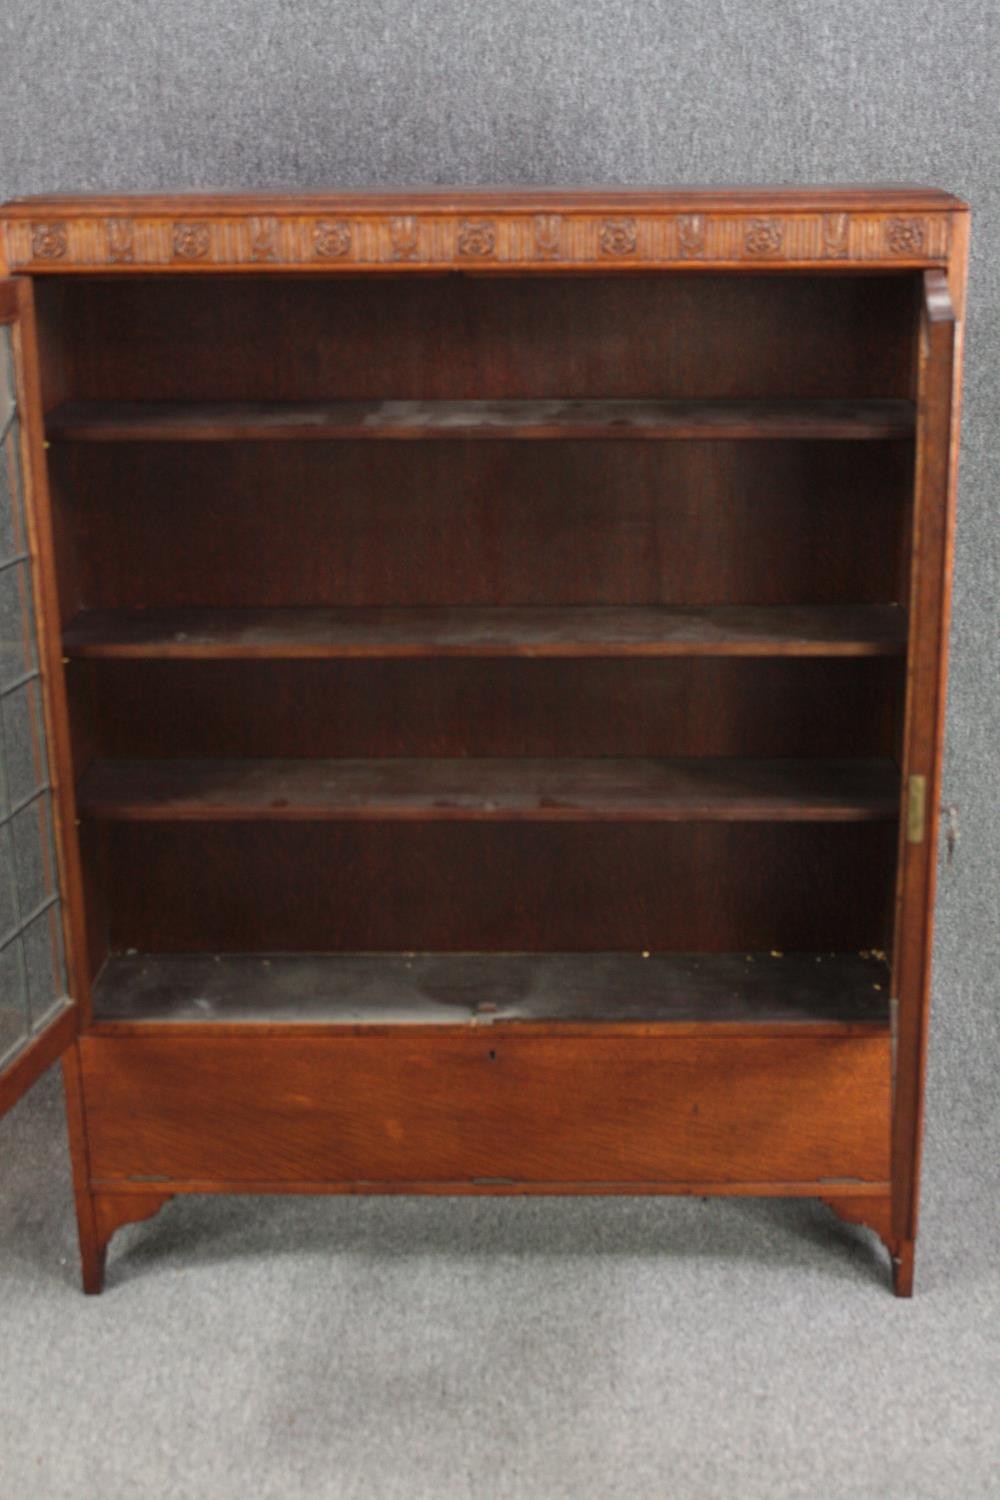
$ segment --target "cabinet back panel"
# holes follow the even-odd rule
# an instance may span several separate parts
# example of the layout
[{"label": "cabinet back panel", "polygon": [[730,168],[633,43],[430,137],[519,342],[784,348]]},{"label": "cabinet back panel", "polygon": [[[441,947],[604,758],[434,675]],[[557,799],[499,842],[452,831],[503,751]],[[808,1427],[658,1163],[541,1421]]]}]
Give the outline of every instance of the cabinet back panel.
[{"label": "cabinet back panel", "polygon": [[111,949],[146,951],[516,951],[574,950],[839,951],[888,947],[896,832],[894,825],[751,824],[490,826],[450,825],[201,825],[120,824],[109,827],[107,851]]},{"label": "cabinet back panel", "polygon": [[784,276],[633,274],[627,276],[499,277],[453,274],[433,277],[181,278],[77,279],[63,289],[38,287],[51,342],[63,343],[73,394],[82,399],[199,400],[418,399],[604,396],[847,397],[908,396],[914,310],[913,276]]},{"label": "cabinet back panel", "polygon": [[689,660],[439,660],[327,662],[107,662],[73,666],[95,666],[98,754],[130,758],[454,756],[890,756],[894,749],[893,720],[904,664],[894,659],[728,659]]},{"label": "cabinet back panel", "polygon": [[82,602],[88,607],[509,604],[791,604],[899,601],[900,524],[912,468],[911,445],[905,442],[430,442],[420,443],[304,443],[67,445],[53,450],[64,527],[76,537]]}]

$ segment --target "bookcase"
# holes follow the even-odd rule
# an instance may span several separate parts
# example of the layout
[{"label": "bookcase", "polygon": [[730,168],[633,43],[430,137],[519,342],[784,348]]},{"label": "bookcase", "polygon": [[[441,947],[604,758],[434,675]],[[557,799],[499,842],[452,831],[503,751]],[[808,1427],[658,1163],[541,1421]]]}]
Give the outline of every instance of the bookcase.
[{"label": "bookcase", "polygon": [[85,1288],[100,1291],[111,1235],[181,1193],[710,1193],[817,1197],[885,1242],[897,1293],[911,1292],[916,1228],[967,228],[966,205],[935,189],[531,191],[32,199],[4,205],[3,358],[3,913],[0,1108],[62,1056]]}]

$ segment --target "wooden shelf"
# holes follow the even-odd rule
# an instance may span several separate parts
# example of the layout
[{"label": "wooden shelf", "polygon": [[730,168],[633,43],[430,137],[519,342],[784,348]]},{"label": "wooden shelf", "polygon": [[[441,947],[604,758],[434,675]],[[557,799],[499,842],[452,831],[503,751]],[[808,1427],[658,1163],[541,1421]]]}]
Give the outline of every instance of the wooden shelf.
[{"label": "wooden shelf", "polygon": [[156,441],[246,441],[360,439],[817,439],[879,439],[908,437],[914,432],[914,406],[906,400],[697,400],[572,400],[351,401],[295,403],[72,402],[58,407],[46,419],[49,439],[95,442]]},{"label": "wooden shelf", "polygon": [[259,821],[264,820],[441,821],[879,821],[897,816],[899,795],[898,773],[892,762],[876,760],[560,759],[111,760],[95,762],[78,787],[79,809],[85,817],[121,821]]},{"label": "wooden shelf", "polygon": [[193,608],[82,612],[69,624],[62,640],[66,656],[102,659],[318,659],[452,657],[666,657],[677,656],[860,657],[900,655],[906,647],[906,612],[899,606],[810,607],[490,607],[237,609]]},{"label": "wooden shelf", "polygon": [[496,1025],[537,1022],[705,1026],[727,1030],[885,1031],[888,1026],[889,969],[880,954],[723,954],[531,953],[367,954],[181,955],[117,956],[107,961],[93,992],[98,1023],[213,1022],[327,1023],[355,1027],[377,1025]]}]

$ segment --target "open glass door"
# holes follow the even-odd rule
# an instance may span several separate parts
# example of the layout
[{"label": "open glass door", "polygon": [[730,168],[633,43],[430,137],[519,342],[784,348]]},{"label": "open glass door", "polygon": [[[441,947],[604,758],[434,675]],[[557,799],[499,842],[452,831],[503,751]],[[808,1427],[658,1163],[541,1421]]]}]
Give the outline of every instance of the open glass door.
[{"label": "open glass door", "polygon": [[0,1113],[8,1109],[67,1046],[77,1030],[77,1010],[69,997],[45,699],[44,666],[36,607],[39,583],[38,532],[31,506],[45,480],[41,462],[32,463],[30,420],[26,420],[25,316],[30,306],[30,288],[26,280],[0,278]]}]

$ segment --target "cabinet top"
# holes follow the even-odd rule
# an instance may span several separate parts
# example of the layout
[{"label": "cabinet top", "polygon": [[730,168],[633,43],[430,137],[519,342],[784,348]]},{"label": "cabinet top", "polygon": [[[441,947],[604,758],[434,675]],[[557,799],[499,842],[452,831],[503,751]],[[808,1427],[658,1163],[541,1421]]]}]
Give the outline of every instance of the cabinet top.
[{"label": "cabinet top", "polygon": [[964,201],[945,190],[920,185],[891,183],[887,184],[812,186],[640,186],[598,185],[579,187],[463,186],[416,186],[412,188],[372,189],[259,191],[251,192],[212,190],[171,193],[78,194],[38,195],[10,199],[1,206],[5,217],[35,216],[40,213],[66,214],[131,212],[171,214],[195,210],[206,213],[281,212],[322,212],[355,206],[363,210],[411,208],[440,212],[470,204],[500,212],[544,206],[572,208],[630,206],[681,210],[690,203],[705,210],[730,208],[748,211],[800,208],[857,208],[885,206],[894,210],[966,210]]},{"label": "cabinet top", "polygon": [[968,211],[962,199],[938,189],[900,184],[826,187],[755,187],[427,188],[381,191],[36,196],[0,204],[7,266],[34,274],[103,270],[354,269],[467,266],[474,264],[633,267],[704,262],[720,267],[759,262],[796,266],[835,261],[920,266],[945,263],[950,255],[952,215]]}]

